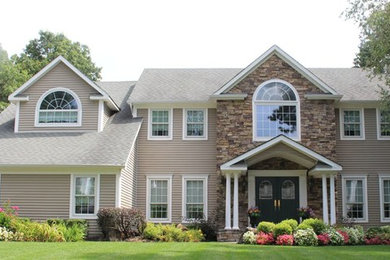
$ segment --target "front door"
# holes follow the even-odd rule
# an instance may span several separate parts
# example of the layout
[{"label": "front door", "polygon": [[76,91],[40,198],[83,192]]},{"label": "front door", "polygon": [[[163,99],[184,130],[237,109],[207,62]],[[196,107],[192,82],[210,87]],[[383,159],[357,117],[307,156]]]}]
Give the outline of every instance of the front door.
[{"label": "front door", "polygon": [[299,177],[256,177],[256,205],[261,211],[260,216],[261,214],[260,221],[266,221],[279,222],[285,219],[298,219],[297,209],[299,208]]}]

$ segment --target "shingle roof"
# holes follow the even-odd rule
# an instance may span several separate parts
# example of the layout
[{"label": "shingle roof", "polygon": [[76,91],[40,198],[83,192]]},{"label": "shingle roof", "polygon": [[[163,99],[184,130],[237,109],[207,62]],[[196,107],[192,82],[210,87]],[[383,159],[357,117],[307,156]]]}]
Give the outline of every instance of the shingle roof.
[{"label": "shingle roof", "polygon": [[[206,102],[214,92],[223,86],[224,84],[242,70],[230,68],[228,69],[145,69],[140,77],[130,98],[131,103],[168,102]],[[334,68],[329,69],[318,68],[310,69],[315,75],[340,94],[343,95],[342,101],[361,100],[379,100],[378,90],[379,90],[378,84],[385,84],[376,78],[369,80],[367,72],[357,68]]]},{"label": "shingle roof", "polygon": [[132,118],[130,107],[127,103],[122,101],[127,99],[133,88],[134,82],[120,83],[115,83],[99,82],[114,100],[122,102],[121,110],[110,118],[106,126],[102,132],[74,132],[68,133],[64,132],[60,133],[14,133],[14,125],[16,106],[11,104],[7,109],[0,114],[0,165],[75,165],[112,166],[124,166],[141,124],[142,120],[138,118]]}]

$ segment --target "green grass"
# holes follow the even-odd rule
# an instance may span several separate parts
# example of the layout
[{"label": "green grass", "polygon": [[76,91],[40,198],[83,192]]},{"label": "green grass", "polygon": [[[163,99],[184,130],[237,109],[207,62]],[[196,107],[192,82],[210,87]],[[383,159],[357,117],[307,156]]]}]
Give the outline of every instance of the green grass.
[{"label": "green grass", "polygon": [[390,259],[390,246],[372,246],[326,247],[290,247],[270,246],[242,245],[231,243],[153,243],[131,242],[87,242],[65,243],[0,242],[0,258],[5,259],[120,259],[200,259],[204,260],[215,259],[308,259],[340,259],[344,260],[349,259]]}]

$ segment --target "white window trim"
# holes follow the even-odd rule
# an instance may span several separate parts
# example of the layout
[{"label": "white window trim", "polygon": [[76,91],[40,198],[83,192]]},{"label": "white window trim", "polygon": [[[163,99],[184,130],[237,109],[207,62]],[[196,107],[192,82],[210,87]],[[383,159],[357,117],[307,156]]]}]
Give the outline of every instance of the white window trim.
[{"label": "white window trim", "polygon": [[367,179],[367,175],[355,175],[351,176],[347,175],[343,175],[342,178],[342,203],[343,217],[347,218],[346,215],[346,180],[362,180],[363,182],[363,187],[364,197],[363,195],[364,210],[363,215],[365,216],[361,219],[354,219],[352,220],[356,223],[367,223],[368,221],[368,204]]},{"label": "white window trim", "polygon": [[[208,138],[208,109],[200,108],[183,108],[183,128],[182,126],[183,132],[183,140],[207,140]],[[204,126],[203,132],[203,136],[187,136],[187,111],[203,111],[204,113],[204,117],[203,128]]]},{"label": "white window trim", "polygon": [[[71,174],[70,189],[70,218],[73,219],[97,219],[97,213],[99,209],[100,193],[100,174]],[[76,214],[75,211],[75,179],[78,177],[95,177],[95,210],[94,214]]]},{"label": "white window trim", "polygon": [[[146,199],[146,220],[154,223],[171,223],[172,221],[172,197],[171,199],[172,193],[172,175],[147,175],[146,178],[146,192],[147,190]],[[151,218],[150,215],[150,193],[151,191],[150,186],[150,182],[153,180],[167,180],[168,182],[168,213],[167,218],[161,219]]]},{"label": "white window trim", "polygon": [[[294,87],[289,83],[283,80],[275,78],[264,82],[258,86],[253,95],[252,100],[252,118],[253,126],[252,124],[253,141],[267,141],[277,136],[261,137],[257,137],[257,105],[296,105],[296,110],[297,116],[296,114],[297,124],[297,137],[291,138],[296,141],[301,141],[301,128],[300,105],[300,98],[298,93]],[[281,83],[286,85],[292,89],[297,99],[296,101],[259,101],[255,100],[255,98],[262,87],[272,82],[276,82]]]},{"label": "white window trim", "polygon": [[[148,140],[172,140],[173,138],[173,109],[171,108],[166,108],[168,109],[162,108],[149,108],[148,111]],[[168,136],[153,136],[152,133],[152,111],[168,111]]]},{"label": "white window trim", "polygon": [[376,112],[377,129],[377,139],[380,140],[390,140],[390,136],[382,136],[381,133],[381,122],[380,109],[378,108],[377,107]]},{"label": "white window trim", "polygon": [[208,216],[208,175],[206,174],[202,174],[200,175],[183,175],[182,178],[182,223],[189,223],[194,219],[187,219],[186,216],[186,203],[187,181],[192,180],[203,180],[203,196],[204,202],[203,200],[204,208],[204,220],[207,220]]},{"label": "white window trim", "polygon": [[[339,111],[340,131],[340,139],[343,140],[365,140],[365,129],[364,108],[340,108]],[[360,131],[361,135],[359,136],[345,136],[344,133],[344,111],[359,111],[360,117]]]},{"label": "white window trim", "polygon": [[384,197],[383,191],[384,193],[383,185],[383,181],[386,180],[390,180],[390,174],[380,174],[379,177],[379,184],[380,190],[379,188],[380,194],[380,212],[381,222],[385,223],[389,223],[390,222],[390,218],[385,218],[384,215],[384,208],[383,206],[384,202],[383,195]]},{"label": "white window trim", "polygon": [[[34,126],[37,127],[81,127],[82,125],[82,105],[80,100],[77,94],[69,89],[60,87],[56,88],[53,88],[47,91],[43,94],[41,96],[37,102],[35,110],[35,119]],[[55,92],[57,91],[62,91],[67,92],[72,95],[75,99],[77,103],[78,107],[77,111],[78,113],[77,123],[39,123],[39,118],[40,106],[44,98],[51,93]]]}]

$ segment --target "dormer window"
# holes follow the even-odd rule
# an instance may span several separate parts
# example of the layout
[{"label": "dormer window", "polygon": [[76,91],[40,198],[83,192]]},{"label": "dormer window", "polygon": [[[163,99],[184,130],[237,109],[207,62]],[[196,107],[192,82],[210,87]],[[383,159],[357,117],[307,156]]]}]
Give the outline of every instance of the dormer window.
[{"label": "dormer window", "polygon": [[298,140],[300,139],[300,123],[299,102],[299,98],[298,94],[292,85],[284,81],[278,79],[274,79],[265,82],[258,87],[255,92],[253,98],[253,137],[254,141],[264,141],[279,135],[282,134],[293,139]]},{"label": "dormer window", "polygon": [[74,126],[81,126],[81,104],[79,99],[76,94],[68,89],[60,88],[55,88],[43,94],[37,103],[35,126],[40,127],[51,127]]}]

